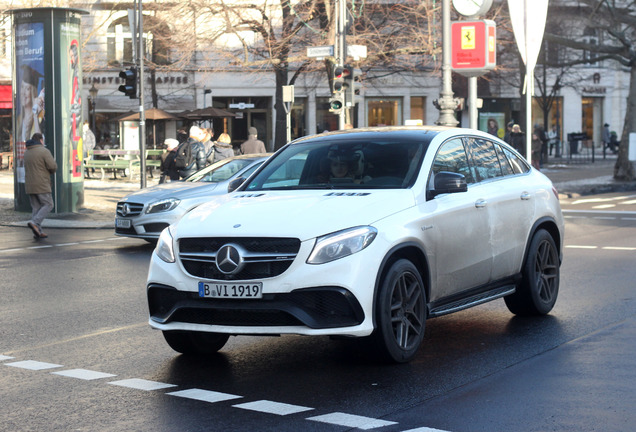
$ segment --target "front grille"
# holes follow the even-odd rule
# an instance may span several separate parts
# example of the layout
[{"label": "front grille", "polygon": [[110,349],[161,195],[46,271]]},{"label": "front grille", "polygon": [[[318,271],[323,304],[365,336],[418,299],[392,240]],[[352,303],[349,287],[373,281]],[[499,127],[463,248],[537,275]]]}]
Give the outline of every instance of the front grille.
[{"label": "front grille", "polygon": [[121,228],[117,227],[115,230],[116,233],[119,234],[137,235],[137,233],[133,226],[129,227],[131,228]]},{"label": "front grille", "polygon": [[[116,212],[118,216],[123,217],[132,217],[140,215],[143,210],[144,205],[140,203],[135,203],[129,202],[123,201],[125,202],[118,202]],[[126,212],[124,212],[124,206],[126,203],[129,210]]]},{"label": "front grille", "polygon": [[151,223],[147,224],[144,224],[144,228],[146,233],[149,234],[160,234],[163,230],[169,226],[169,224],[165,223]]},{"label": "front grille", "polygon": [[[251,280],[268,278],[278,276],[289,268],[296,256],[300,248],[300,240],[291,238],[224,238],[183,238],[179,240],[179,258],[185,269],[192,276],[209,279],[222,280]],[[227,274],[220,271],[216,264],[216,259],[219,249],[228,244],[235,245],[241,248],[245,253],[243,257],[245,264],[240,271],[234,274]]]},{"label": "front grille", "polygon": [[151,318],[159,323],[180,322],[197,324],[239,326],[305,326],[316,329],[354,326],[360,324],[364,318],[362,309],[355,297],[346,289],[339,287],[321,287],[301,289],[289,293],[267,294],[261,299],[250,300],[238,299],[220,299],[200,298],[196,292],[183,292],[170,287],[152,284],[148,289],[148,299]]}]

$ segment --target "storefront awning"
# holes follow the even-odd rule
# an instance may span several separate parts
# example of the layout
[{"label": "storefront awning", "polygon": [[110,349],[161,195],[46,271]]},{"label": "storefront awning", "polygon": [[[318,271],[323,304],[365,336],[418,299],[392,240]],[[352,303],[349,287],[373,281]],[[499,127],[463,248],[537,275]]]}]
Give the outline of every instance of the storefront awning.
[{"label": "storefront awning", "polygon": [[0,85],[0,109],[11,109],[12,107],[12,89],[11,85]]}]

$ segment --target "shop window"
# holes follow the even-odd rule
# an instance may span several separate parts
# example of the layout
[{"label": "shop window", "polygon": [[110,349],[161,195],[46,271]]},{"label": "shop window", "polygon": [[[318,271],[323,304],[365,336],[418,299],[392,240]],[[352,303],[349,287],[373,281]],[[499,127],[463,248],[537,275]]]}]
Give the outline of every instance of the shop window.
[{"label": "shop window", "polygon": [[368,119],[367,123],[369,127],[380,126],[393,126],[400,125],[402,115],[401,110],[402,106],[401,99],[394,98],[396,99],[371,99],[367,100],[367,113]]},{"label": "shop window", "polygon": [[410,100],[410,119],[415,120],[422,120],[422,124],[425,124],[426,116],[426,104],[425,106],[426,97],[412,96]]}]

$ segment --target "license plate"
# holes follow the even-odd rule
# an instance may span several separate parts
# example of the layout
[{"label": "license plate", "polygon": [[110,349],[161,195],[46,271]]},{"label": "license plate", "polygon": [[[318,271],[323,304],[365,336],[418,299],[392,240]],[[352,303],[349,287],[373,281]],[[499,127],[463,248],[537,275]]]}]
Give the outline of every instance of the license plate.
[{"label": "license plate", "polygon": [[126,219],[122,219],[116,218],[115,224],[117,228],[130,228],[131,226],[131,220]]},{"label": "license plate", "polygon": [[228,298],[251,299],[258,299],[262,298],[262,282],[242,283],[229,283],[198,282],[199,297],[212,298]]}]

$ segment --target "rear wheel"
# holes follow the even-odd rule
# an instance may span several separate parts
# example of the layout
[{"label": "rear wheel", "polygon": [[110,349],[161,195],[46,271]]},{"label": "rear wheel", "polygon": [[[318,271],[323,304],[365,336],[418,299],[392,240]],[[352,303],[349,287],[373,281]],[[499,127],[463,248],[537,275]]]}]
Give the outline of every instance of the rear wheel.
[{"label": "rear wheel", "polygon": [[374,333],[375,344],[381,355],[389,361],[401,363],[410,361],[415,357],[424,335],[426,315],[426,295],[423,283],[419,272],[410,260],[400,259],[391,265],[381,284],[376,304],[376,321],[377,327]]},{"label": "rear wheel", "polygon": [[192,355],[211,354],[215,353],[223,347],[229,338],[229,335],[225,334],[188,331],[163,331],[163,335],[166,341],[171,348],[176,351],[185,354]]},{"label": "rear wheel", "polygon": [[552,237],[547,231],[542,229],[537,231],[533,237],[523,269],[523,278],[517,287],[516,292],[504,298],[506,305],[511,312],[518,315],[545,315],[551,311],[557,299],[560,279],[559,257],[556,245]]}]

